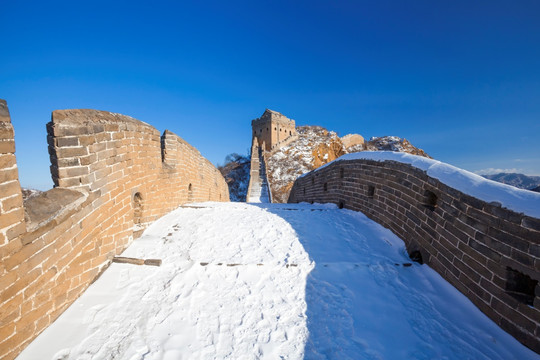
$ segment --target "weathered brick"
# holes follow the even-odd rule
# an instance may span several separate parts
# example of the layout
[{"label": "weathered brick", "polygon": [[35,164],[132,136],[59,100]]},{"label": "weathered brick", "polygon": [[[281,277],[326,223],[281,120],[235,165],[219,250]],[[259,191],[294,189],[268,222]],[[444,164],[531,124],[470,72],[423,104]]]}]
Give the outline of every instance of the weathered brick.
[{"label": "weathered brick", "polygon": [[524,227],[535,231],[539,233],[536,234],[536,241],[534,242],[540,243],[540,219],[524,216],[521,223]]},{"label": "weathered brick", "polygon": [[469,241],[469,246],[470,246],[477,251],[492,260],[496,262],[500,261],[501,257],[501,255],[489,248],[484,245],[481,244],[475,240],[471,239]]},{"label": "weathered brick", "polygon": [[15,144],[14,140],[0,140],[0,154],[6,154],[10,153],[11,154],[15,153]]},{"label": "weathered brick", "polygon": [[88,149],[85,147],[68,147],[66,148],[57,148],[56,150],[56,154],[57,158],[71,158],[76,157],[83,156],[88,154]]},{"label": "weathered brick", "polygon": [[494,228],[489,228],[488,235],[497,241],[501,242],[511,247],[522,251],[527,252],[529,247],[529,243],[516,236],[515,235],[500,231]]},{"label": "weathered brick", "polygon": [[61,137],[56,139],[56,146],[60,147],[64,147],[79,146],[79,138],[77,137]]}]

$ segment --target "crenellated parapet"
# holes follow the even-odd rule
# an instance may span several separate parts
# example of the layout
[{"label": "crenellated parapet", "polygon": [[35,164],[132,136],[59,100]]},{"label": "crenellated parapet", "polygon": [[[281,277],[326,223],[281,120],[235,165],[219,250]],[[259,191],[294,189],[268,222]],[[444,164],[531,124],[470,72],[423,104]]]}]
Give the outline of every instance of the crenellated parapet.
[{"label": "crenellated parapet", "polygon": [[[278,112],[266,109],[262,116],[259,118],[252,120],[252,138],[253,140],[257,139],[258,144],[264,151],[272,151],[282,147],[298,137],[297,136],[294,120],[290,119]],[[264,142],[265,146],[262,146]]]},{"label": "crenellated parapet", "polygon": [[0,101],[0,359],[12,359],[34,338],[59,316],[89,285],[108,265],[114,256],[121,253],[144,229],[148,224],[184,203],[199,201],[229,201],[228,186],[218,170],[193,147],[174,133],[166,130],[162,135],[152,126],[127,116],[96,110],[58,110],[53,112],[51,121],[47,126],[51,171],[55,188],[29,199],[23,204],[15,157],[14,133],[5,101]]}]

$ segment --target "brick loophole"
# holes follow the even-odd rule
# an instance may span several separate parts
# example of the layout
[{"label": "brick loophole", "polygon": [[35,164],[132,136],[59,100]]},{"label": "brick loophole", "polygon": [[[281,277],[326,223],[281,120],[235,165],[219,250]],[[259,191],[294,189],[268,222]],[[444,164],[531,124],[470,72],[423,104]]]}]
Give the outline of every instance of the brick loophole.
[{"label": "brick loophole", "polygon": [[437,195],[433,192],[428,190],[425,190],[424,195],[424,200],[423,204],[424,206],[432,211],[434,211],[437,206],[438,200],[438,199]]},{"label": "brick loophole", "polygon": [[373,198],[375,193],[375,187],[372,185],[368,185],[367,196],[371,198]]},{"label": "brick loophole", "polygon": [[513,297],[517,300],[527,305],[534,306],[535,289],[538,285],[538,280],[533,280],[530,276],[509,267],[507,267],[507,271],[506,288],[505,286],[506,293]]}]

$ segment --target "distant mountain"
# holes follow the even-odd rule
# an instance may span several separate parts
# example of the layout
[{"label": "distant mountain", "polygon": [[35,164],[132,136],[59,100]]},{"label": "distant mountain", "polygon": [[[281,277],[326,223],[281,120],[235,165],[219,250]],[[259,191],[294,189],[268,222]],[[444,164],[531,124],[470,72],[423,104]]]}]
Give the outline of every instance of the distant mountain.
[{"label": "distant mountain", "polygon": [[347,135],[342,138],[338,137],[336,133],[319,126],[297,126],[298,138],[287,145],[271,153],[267,158],[267,173],[274,202],[283,203],[287,202],[289,194],[295,180],[300,176],[338,158],[344,154],[363,151],[392,151],[409,153],[430,158],[424,151],[413,146],[405,139],[394,136],[374,137],[367,141],[360,135],[356,134]]},{"label": "distant mountain", "polygon": [[540,192],[540,186],[537,187],[532,189],[531,190],[531,191]]},{"label": "distant mountain", "polygon": [[540,192],[538,188],[540,188],[540,176],[528,176],[523,174],[513,173],[498,173],[500,174],[488,175],[481,175],[485,178],[506,184],[514,186],[518,188],[531,190]]},{"label": "distant mountain", "polygon": [[42,193],[42,192],[43,191],[34,189],[26,188],[22,187],[24,188],[21,188],[23,200],[33,197]]}]

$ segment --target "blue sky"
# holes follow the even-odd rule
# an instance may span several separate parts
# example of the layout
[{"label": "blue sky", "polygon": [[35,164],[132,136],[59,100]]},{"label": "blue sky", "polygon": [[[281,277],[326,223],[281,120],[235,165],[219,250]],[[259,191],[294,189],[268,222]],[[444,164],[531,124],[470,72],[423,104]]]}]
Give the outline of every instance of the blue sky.
[{"label": "blue sky", "polygon": [[474,172],[484,169],[513,169],[530,175],[540,174],[540,1],[383,1],[155,1],[151,2],[3,1],[0,17],[1,52],[0,59],[0,98],[7,99],[16,133],[17,156],[22,185],[44,189],[51,188],[45,126],[53,109],[92,108],[126,114],[151,124],[161,131],[168,129],[183,137],[214,163],[221,163],[230,152],[246,153],[250,145],[250,120],[261,115],[268,107],[296,120],[298,125],[321,125],[342,135],[357,132],[365,137],[394,135],[406,138],[435,158]]}]

